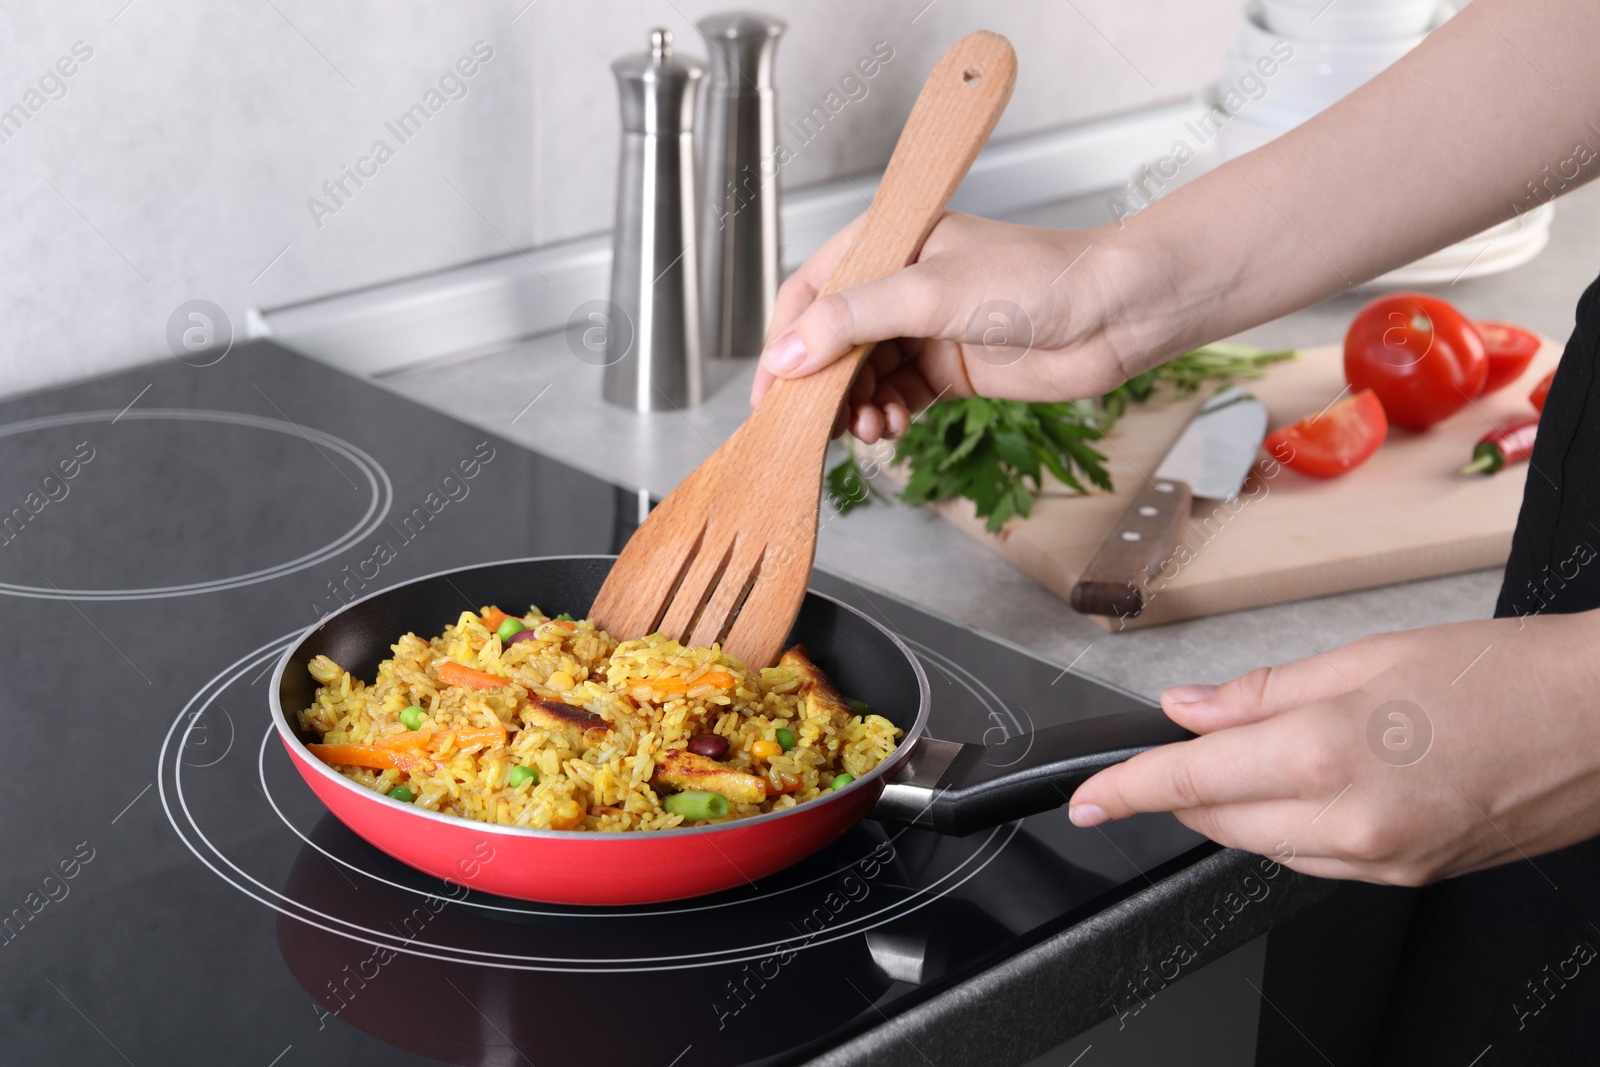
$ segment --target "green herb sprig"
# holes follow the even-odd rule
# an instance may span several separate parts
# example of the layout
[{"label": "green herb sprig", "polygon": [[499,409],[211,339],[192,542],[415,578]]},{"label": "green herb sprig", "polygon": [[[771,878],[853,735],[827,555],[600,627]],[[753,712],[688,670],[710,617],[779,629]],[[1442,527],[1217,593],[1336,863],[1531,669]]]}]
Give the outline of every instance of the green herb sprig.
[{"label": "green herb sprig", "polygon": [[1152,397],[1161,383],[1169,383],[1178,395],[1191,395],[1209,382],[1227,383],[1235,380],[1260,378],[1266,366],[1295,358],[1297,350],[1270,351],[1239,344],[1218,342],[1187,353],[1133,377],[1099,398],[1097,407],[1109,421],[1106,428],[1125,414],[1129,404],[1143,404]]},{"label": "green herb sprig", "polygon": [[[1260,377],[1266,366],[1296,357],[1295,350],[1266,351],[1248,346],[1218,343],[1189,352],[1133,378],[1093,401],[1038,403],[973,398],[936,403],[918,417],[895,447],[895,462],[907,465],[908,478],[899,498],[912,505],[928,504],[959,497],[971,500],[987,531],[994,534],[1013,516],[1027,517],[1043,487],[1046,471],[1073,492],[1088,492],[1085,481],[1108,492],[1113,486],[1102,454],[1089,443],[1101,439],[1131,406],[1149,401],[1164,383],[1179,395],[1192,394],[1207,384]],[[829,502],[841,515],[882,495],[862,471],[853,454],[826,473]]]}]

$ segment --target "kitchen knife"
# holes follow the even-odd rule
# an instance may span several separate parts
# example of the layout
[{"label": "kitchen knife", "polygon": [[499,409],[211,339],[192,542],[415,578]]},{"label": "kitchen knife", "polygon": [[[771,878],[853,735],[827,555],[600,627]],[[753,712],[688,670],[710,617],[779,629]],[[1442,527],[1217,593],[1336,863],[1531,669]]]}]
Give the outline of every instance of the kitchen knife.
[{"label": "kitchen knife", "polygon": [[1229,502],[1237,495],[1247,477],[1265,434],[1268,416],[1262,404],[1245,390],[1230,386],[1205,403],[1184,430],[1152,476],[1146,477],[1126,512],[1114,527],[1071,591],[1070,604],[1081,613],[1122,617],[1137,616],[1148,602],[1149,579],[1171,559],[1181,540],[1195,497]]}]

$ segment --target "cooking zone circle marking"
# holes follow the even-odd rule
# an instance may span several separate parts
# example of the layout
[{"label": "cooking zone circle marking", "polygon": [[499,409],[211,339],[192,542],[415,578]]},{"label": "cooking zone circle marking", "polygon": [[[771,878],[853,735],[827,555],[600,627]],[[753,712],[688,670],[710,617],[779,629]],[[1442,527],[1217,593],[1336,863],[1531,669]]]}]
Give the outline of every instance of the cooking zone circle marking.
[{"label": "cooking zone circle marking", "polygon": [[[586,919],[604,919],[656,917],[729,907],[728,901],[688,907],[666,907],[648,911],[629,911],[618,908],[598,908],[582,910],[551,910],[530,902],[526,907],[494,905],[473,899],[469,887],[459,887],[468,891],[468,896],[448,898],[386,879],[365,870],[317,845],[287,819],[269,793],[265,793],[268,801],[288,828],[307,845],[330,860],[379,883],[429,899],[449,899],[454,903],[476,908],[513,914]],[[709,952],[651,957],[615,957],[614,963],[651,963],[662,961],[697,960],[703,965],[754,959],[791,950],[797,937],[787,937]],[[919,909],[944,895],[982,869],[994,855],[983,856],[983,864],[953,884],[936,893],[930,892],[931,887],[914,890],[911,899],[919,900],[915,907],[894,907],[880,909],[830,929],[836,936],[806,940],[806,945],[823,944],[849,934],[866,930]],[[467,954],[478,957],[547,963],[562,963],[570,961],[560,957],[545,957],[458,948],[446,945],[437,945],[416,937],[404,939],[405,943]],[[732,903],[742,907],[781,896],[833,878],[850,870],[855,864],[855,860],[813,879],[750,897],[741,897]],[[259,749],[258,765],[264,788],[266,784],[264,757],[270,746],[268,742],[276,736],[276,729],[270,724]],[[1001,844],[1008,840],[1017,827],[1014,823],[989,831],[982,844],[1001,838]],[[953,872],[936,882],[935,887],[952,877],[973,862],[981,851],[967,859]],[[731,960],[723,958],[728,953],[741,953],[763,948],[771,950],[750,956],[734,956]],[[868,925],[859,925],[883,915],[892,909],[892,914]],[[590,968],[556,967],[561,970]],[[378,931],[367,930],[371,934],[385,936]],[[596,968],[611,971],[617,967]],[[587,963],[592,961],[578,960],[570,962]],[[458,960],[454,962],[476,962],[472,960]],[[891,841],[905,830],[890,837]]]},{"label": "cooking zone circle marking", "polygon": [[[185,846],[212,872],[245,895],[282,914],[323,931],[355,941],[444,962],[517,970],[608,973],[668,971],[743,962],[822,945],[858,934],[899,919],[947,895],[983,870],[1017,833],[1018,823],[1010,823],[973,837],[971,852],[925,887],[896,887],[910,892],[873,911],[838,922],[809,937],[796,927],[794,936],[699,953],[655,957],[561,958],[497,952],[438,944],[384,930],[373,929],[296,901],[244,870],[218,847],[200,826],[184,792],[184,769],[198,770],[182,757],[196,724],[227,689],[256,672],[247,685],[253,692],[266,671],[302,634],[298,631],[272,641],[245,655],[207,682],[186,704],[169,727],[161,748],[157,779],[164,812]],[[255,756],[262,794],[280,821],[306,846],[352,872],[391,888],[484,911],[577,920],[666,919],[680,913],[751,906],[850,871],[864,857],[858,856],[828,874],[751,897],[638,911],[603,908],[558,910],[549,907],[494,904],[468,891],[465,896],[446,895],[460,887],[440,882],[443,891],[435,893],[392,881],[333,854],[313,842],[291,822],[274,797],[266,775],[265,758],[277,729],[270,722]],[[239,774],[229,775],[235,785],[242,784]],[[953,679],[970,690],[967,681]],[[890,842],[907,831],[893,833]]]},{"label": "cooking zone circle marking", "polygon": [[365,512],[353,527],[329,544],[288,562],[233,577],[160,587],[124,589],[68,589],[51,586],[41,587],[0,581],[0,594],[41,599],[110,601],[155,599],[195,595],[227,590],[271,580],[314,566],[340,554],[375,532],[389,513],[393,496],[391,480],[378,462],[360,448],[322,431],[282,420],[235,412],[203,410],[153,408],[118,411],[91,411],[38,418],[0,426],[0,438],[54,427],[125,420],[199,422],[255,428],[304,439],[316,449],[341,455],[365,480],[370,495]]},{"label": "cooking zone circle marking", "polygon": [[[1024,726],[1006,703],[987,684],[951,658],[924,644],[901,634],[900,638],[922,658],[940,670],[955,684],[959,685],[983,706],[988,719],[1005,734],[1001,743],[1024,732]],[[989,730],[982,739],[986,745],[994,745],[988,739]],[[1009,728],[1001,718],[1010,720]]]}]

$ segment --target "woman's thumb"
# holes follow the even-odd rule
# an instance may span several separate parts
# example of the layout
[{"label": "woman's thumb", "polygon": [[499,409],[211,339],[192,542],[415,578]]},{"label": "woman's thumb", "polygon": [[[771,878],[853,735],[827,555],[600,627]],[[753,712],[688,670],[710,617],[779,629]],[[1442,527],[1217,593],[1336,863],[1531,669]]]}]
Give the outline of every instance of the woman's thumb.
[{"label": "woman's thumb", "polygon": [[940,274],[916,263],[885,278],[819,297],[781,334],[771,340],[761,355],[761,368],[780,378],[804,377],[827,366],[858,345],[902,337],[939,337],[947,326],[942,292],[944,285]]}]

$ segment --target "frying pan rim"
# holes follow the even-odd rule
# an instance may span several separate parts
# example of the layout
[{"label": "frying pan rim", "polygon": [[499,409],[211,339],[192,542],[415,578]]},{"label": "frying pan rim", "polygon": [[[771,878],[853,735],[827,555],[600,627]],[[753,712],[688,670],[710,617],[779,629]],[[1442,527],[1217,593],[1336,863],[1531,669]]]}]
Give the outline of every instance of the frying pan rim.
[{"label": "frying pan rim", "polygon": [[279,659],[269,684],[269,697],[275,729],[299,764],[311,766],[315,772],[368,801],[393,803],[411,815],[437,821],[458,829],[475,829],[508,837],[576,841],[620,841],[699,836],[728,832],[813,811],[897,771],[909,757],[925,730],[931,701],[927,677],[918,658],[895,632],[855,607],[831,595],[808,588],[805,595],[826,601],[857,617],[886,636],[912,668],[918,686],[918,711],[900,743],[879,765],[842,790],[779,810],[711,826],[623,832],[534,829],[486,822],[403,804],[366,788],[313,756],[291,725],[279,699],[281,681],[293,658],[312,635],[358,605],[409,586],[466,572],[507,565],[556,561],[616,560],[615,554],[579,554],[524,557],[471,564],[427,574],[371,592],[324,616],[298,634]]}]

